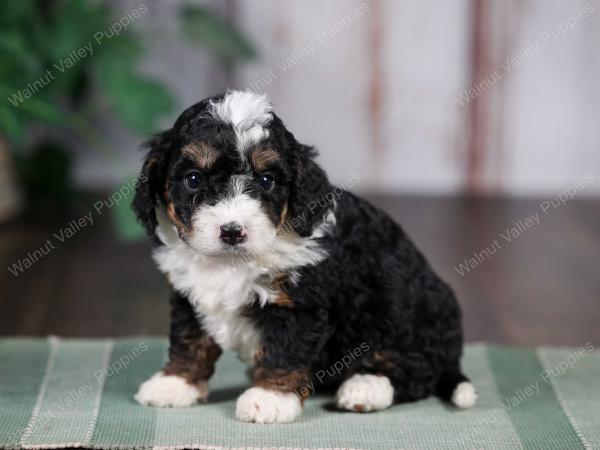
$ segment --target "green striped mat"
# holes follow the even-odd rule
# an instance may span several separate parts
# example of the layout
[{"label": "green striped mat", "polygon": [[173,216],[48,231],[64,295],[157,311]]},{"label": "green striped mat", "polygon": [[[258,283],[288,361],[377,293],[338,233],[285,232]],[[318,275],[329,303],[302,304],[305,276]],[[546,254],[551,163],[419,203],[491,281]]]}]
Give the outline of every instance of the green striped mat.
[{"label": "green striped mat", "polygon": [[216,376],[211,381],[210,403],[182,409],[163,409],[139,406],[132,398],[140,383],[162,366],[166,357],[166,341],[154,338],[137,338],[113,340],[29,339],[11,338],[0,340],[0,448],[49,448],[72,447],[109,448],[311,448],[396,449],[600,449],[600,352],[594,352],[591,345],[576,349],[511,349],[482,345],[467,347],[464,365],[479,391],[480,401],[473,410],[458,411],[433,398],[413,404],[397,406],[383,412],[368,414],[341,413],[332,409],[332,397],[317,396],[308,400],[302,417],[296,424],[258,425],[237,422],[233,417],[235,400],[247,383],[242,364],[230,353],[219,360]]}]

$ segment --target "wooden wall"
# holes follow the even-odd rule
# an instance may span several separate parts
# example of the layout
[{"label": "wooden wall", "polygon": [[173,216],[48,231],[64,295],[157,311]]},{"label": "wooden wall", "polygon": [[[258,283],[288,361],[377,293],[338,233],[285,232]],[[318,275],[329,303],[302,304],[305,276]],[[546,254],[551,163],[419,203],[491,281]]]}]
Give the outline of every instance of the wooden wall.
[{"label": "wooden wall", "polygon": [[[206,52],[192,48],[162,33],[150,34],[152,49],[141,69],[167,81],[179,96],[180,108],[228,86],[268,93],[281,117],[302,141],[318,146],[321,161],[337,184],[360,177],[356,190],[402,193],[495,193],[549,197],[590,173],[595,178],[579,194],[600,192],[600,0],[213,0],[204,2],[228,16],[251,37],[260,53],[259,59],[230,74],[224,72]],[[183,0],[147,2],[149,13],[135,26],[158,30],[174,26],[173,12]],[[141,140],[108,123],[105,127],[134,167],[140,161],[134,145]],[[111,169],[84,161],[79,171],[82,180],[106,177]],[[124,11],[139,4],[138,0],[119,2]]]},{"label": "wooden wall", "polygon": [[[338,183],[357,173],[362,177],[361,190],[428,193],[479,192],[545,196],[556,193],[590,173],[598,179],[580,193],[600,193],[600,3],[596,0],[427,0],[317,1],[237,0],[237,17],[241,26],[257,43],[263,58],[237,74],[238,85],[269,93],[284,119],[300,138],[321,148],[321,160]],[[296,64],[289,68],[284,62],[291,57]]]}]

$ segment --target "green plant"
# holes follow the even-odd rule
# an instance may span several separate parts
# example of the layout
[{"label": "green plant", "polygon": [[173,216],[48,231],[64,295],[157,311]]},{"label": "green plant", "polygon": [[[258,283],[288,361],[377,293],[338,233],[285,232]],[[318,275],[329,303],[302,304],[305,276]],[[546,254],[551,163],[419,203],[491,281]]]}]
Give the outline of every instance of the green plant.
[{"label": "green plant", "polygon": [[[119,165],[118,157],[103,141],[90,119],[92,114],[105,109],[111,111],[123,125],[143,136],[155,132],[160,118],[172,111],[174,103],[173,95],[162,83],[138,72],[137,65],[145,50],[144,34],[130,26],[136,18],[133,10],[119,17],[108,4],[90,0],[6,0],[0,3],[0,99],[0,134],[8,141],[13,151],[25,153],[19,157],[19,167],[26,173],[25,181],[34,180],[38,191],[43,178],[34,173],[39,163],[39,154],[28,161],[26,147],[32,143],[26,139],[32,126],[39,128],[61,127],[76,135],[90,148],[101,151]],[[184,6],[180,12],[180,27],[189,41],[205,47],[226,67],[253,57],[254,49],[240,33],[206,8],[198,6]],[[52,143],[53,153],[60,161],[66,161],[56,143]],[[141,2],[137,8],[137,16],[144,14],[150,7]],[[60,191],[67,196],[71,190],[62,187]]]}]

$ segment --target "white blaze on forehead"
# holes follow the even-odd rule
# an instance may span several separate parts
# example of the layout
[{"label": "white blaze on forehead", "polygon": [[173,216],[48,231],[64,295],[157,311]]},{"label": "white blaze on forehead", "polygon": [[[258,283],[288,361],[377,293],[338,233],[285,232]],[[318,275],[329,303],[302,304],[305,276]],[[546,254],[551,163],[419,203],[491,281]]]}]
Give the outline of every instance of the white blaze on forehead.
[{"label": "white blaze on forehead", "polygon": [[229,183],[229,187],[228,192],[230,197],[233,198],[241,195],[245,193],[249,182],[252,180],[252,177],[247,175],[235,175],[230,178]]},{"label": "white blaze on forehead", "polygon": [[235,132],[239,151],[242,152],[250,145],[254,144],[269,136],[269,132],[265,127],[269,124],[272,119],[272,107],[266,96],[246,91],[229,91],[225,94],[224,98],[217,102],[211,102],[210,113],[216,118],[226,123],[232,124]]}]

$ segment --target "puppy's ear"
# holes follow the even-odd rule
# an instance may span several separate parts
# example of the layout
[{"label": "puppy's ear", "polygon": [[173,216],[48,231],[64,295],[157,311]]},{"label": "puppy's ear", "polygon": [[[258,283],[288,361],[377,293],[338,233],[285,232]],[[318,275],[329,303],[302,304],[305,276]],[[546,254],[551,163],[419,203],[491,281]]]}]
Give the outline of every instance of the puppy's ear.
[{"label": "puppy's ear", "polygon": [[294,152],[295,160],[293,164],[294,178],[291,188],[289,204],[290,213],[287,219],[296,232],[303,237],[310,236],[315,228],[323,221],[326,212],[333,208],[332,193],[332,188],[324,171],[314,160],[318,153],[312,148],[298,143]]},{"label": "puppy's ear", "polygon": [[143,145],[149,149],[141,170],[136,187],[136,192],[132,204],[132,208],[135,213],[138,220],[143,226],[147,234],[153,236],[157,225],[155,208],[165,189],[166,177],[166,171],[171,140],[171,131],[169,130],[156,135]]}]

